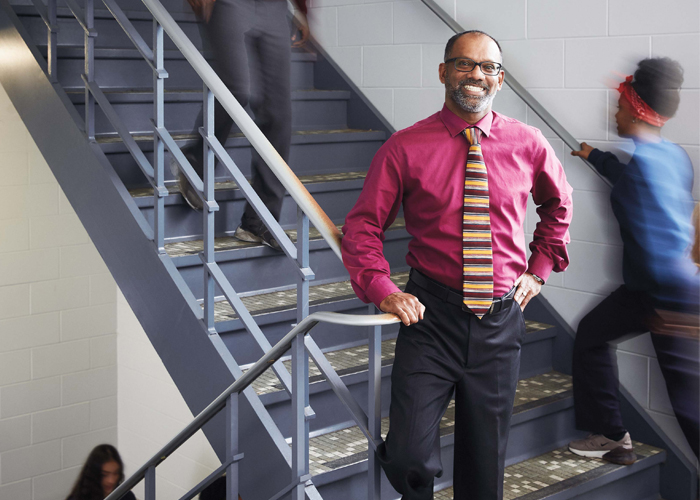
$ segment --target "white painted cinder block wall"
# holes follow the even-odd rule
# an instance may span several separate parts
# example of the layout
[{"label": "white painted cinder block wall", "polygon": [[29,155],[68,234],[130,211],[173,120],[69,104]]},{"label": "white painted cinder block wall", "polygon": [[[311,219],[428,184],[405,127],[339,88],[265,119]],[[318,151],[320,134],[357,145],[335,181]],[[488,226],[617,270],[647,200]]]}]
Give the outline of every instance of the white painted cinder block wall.
[{"label": "white painted cinder block wall", "polygon": [[[650,0],[493,0],[485,3],[468,0],[437,0],[465,29],[483,29],[502,43],[505,67],[578,139],[629,158],[631,143],[616,137],[614,115],[618,93],[608,89],[606,80],[633,73],[637,60],[652,56],[668,56],[676,59],[685,67],[685,80],[680,111],[665,129],[665,137],[682,145],[691,157],[698,177],[700,170],[700,6],[697,0],[673,0],[662,5]],[[442,108],[444,93],[438,78],[438,64],[442,61],[444,45],[453,33],[420,1],[340,0],[311,0],[310,17],[313,35],[396,129],[404,128]],[[495,110],[543,129],[563,163],[574,192],[575,206],[570,245],[571,265],[566,273],[552,275],[542,292],[575,330],[582,316],[621,283],[621,242],[617,225],[610,208],[608,188],[578,160],[569,156],[569,149],[506,87],[495,99]],[[619,345],[618,357],[622,383],[658,423],[691,455],[673,416],[649,335]],[[530,208],[525,232],[531,233],[537,218]],[[700,200],[700,182],[695,182],[695,198]]]},{"label": "white painted cinder block wall", "polygon": [[0,85],[0,275],[0,500],[57,500],[67,495],[89,451],[102,442],[117,444],[116,286],[107,269],[28,133],[5,92]]},{"label": "white painted cinder block wall", "polygon": [[[126,474],[132,473],[189,422],[193,416],[105,266],[5,92],[0,85],[0,290],[0,500],[61,500],[67,496],[90,450],[100,443],[116,444],[125,462]],[[157,484],[160,499],[177,499],[221,464],[201,432],[158,469]],[[143,498],[141,486],[134,490],[138,498]]]}]

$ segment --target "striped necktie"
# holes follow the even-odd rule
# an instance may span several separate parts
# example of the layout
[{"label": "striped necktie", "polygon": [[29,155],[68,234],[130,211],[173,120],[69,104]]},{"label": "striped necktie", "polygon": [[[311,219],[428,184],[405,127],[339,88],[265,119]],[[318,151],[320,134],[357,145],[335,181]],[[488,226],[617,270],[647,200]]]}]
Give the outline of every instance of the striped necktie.
[{"label": "striped necktie", "polygon": [[483,160],[480,143],[481,131],[476,126],[465,129],[464,134],[470,144],[466,168],[464,192],[463,223],[463,303],[480,319],[487,313],[491,306],[493,297],[493,264],[491,231],[489,209],[489,195],[487,170]]}]

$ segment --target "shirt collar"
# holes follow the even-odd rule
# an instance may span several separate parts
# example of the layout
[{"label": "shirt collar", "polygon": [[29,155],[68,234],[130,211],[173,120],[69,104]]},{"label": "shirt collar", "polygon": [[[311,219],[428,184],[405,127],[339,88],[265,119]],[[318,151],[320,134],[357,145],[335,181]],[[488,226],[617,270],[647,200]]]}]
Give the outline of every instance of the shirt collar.
[{"label": "shirt collar", "polygon": [[[444,105],[440,113],[440,117],[453,138],[455,137],[463,132],[467,128],[472,126],[456,115]],[[489,135],[493,120],[493,111],[491,111],[478,122],[474,126],[478,127],[487,138]]]}]

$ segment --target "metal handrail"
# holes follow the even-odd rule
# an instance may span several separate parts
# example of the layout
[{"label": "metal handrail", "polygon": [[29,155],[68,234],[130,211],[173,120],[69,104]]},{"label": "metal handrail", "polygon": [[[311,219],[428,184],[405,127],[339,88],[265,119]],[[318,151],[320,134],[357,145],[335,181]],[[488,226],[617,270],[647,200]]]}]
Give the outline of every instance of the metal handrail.
[{"label": "metal handrail", "polygon": [[[580,145],[573,135],[569,132],[543,107],[541,103],[518,82],[516,78],[503,67],[503,69],[506,73],[505,83],[513,90],[515,94],[523,100],[544,122],[569,148],[576,151],[580,149]],[[451,29],[457,34],[466,30],[433,0],[422,0],[423,3],[432,11]],[[585,162],[601,180],[609,186],[612,186],[611,182],[604,176],[589,162],[585,160]]]},{"label": "metal handrail", "polygon": [[298,335],[305,335],[320,322],[338,325],[358,326],[363,327],[389,325],[399,321],[396,315],[390,314],[368,315],[354,315],[329,312],[317,312],[308,316],[299,323],[248,370],[202,411],[181,431],[140,468],[113,491],[105,500],[117,500],[144,479],[148,470],[161,463],[224,408],[229,397],[233,394],[239,394],[248,387],[288,350]]}]

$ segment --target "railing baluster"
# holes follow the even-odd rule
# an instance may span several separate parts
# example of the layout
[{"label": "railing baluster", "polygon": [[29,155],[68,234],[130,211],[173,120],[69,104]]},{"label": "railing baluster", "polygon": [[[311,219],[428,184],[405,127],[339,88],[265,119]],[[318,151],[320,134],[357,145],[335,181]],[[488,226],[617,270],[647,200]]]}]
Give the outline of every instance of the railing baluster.
[{"label": "railing baluster", "polygon": [[[158,134],[154,132],[154,158],[153,162],[155,187],[154,192],[154,243],[159,254],[164,254],[165,211],[164,204],[166,191],[164,181],[164,142]],[[154,109],[154,123],[157,128],[164,128],[164,80],[161,75],[165,72],[153,72]],[[163,54],[163,27],[154,19],[153,24],[153,40],[154,62],[157,70],[163,70],[164,61]]]},{"label": "railing baluster", "polygon": [[48,68],[50,80],[53,84],[58,82],[57,65],[57,36],[58,32],[57,17],[57,0],[48,0],[46,15],[48,24],[47,29],[47,50]]},{"label": "railing baluster", "polygon": [[145,474],[145,489],[144,494],[145,500],[156,500],[156,466],[152,464],[147,470]]},{"label": "railing baluster", "polygon": [[304,334],[299,333],[292,344],[292,375],[293,383],[292,410],[294,422],[292,441],[292,484],[296,484],[292,490],[291,500],[305,500],[305,486],[301,479],[309,473],[309,423],[306,417],[306,408],[308,404],[308,356],[305,349]]},{"label": "railing baluster", "polygon": [[[205,203],[203,214],[203,255],[205,262],[213,264],[215,260],[215,233],[214,218],[215,212]],[[216,333],[214,313],[215,287],[214,279],[206,266],[204,266],[204,321],[210,335]],[[203,189],[205,201],[214,201],[215,197],[214,181],[215,177],[215,155],[205,140],[203,150],[204,168]],[[210,89],[204,83],[203,88],[203,104],[204,108],[203,119],[203,132],[205,136],[210,138],[214,136],[214,96]]]},{"label": "railing baluster", "polygon": [[[377,443],[381,437],[381,372],[382,366],[381,351],[382,347],[381,326],[369,326],[368,367],[368,430]],[[381,469],[375,453],[370,445],[368,459],[368,500],[379,500],[381,496]],[[370,305],[367,313],[371,315],[376,313],[374,305]]]},{"label": "railing baluster", "polygon": [[[299,206],[297,209],[297,263],[301,269],[309,268],[309,218]],[[297,281],[297,322],[302,321],[309,313],[309,280],[307,275],[299,275]]]},{"label": "railing baluster", "polygon": [[232,393],[228,399],[226,409],[226,453],[227,459],[233,462],[227,467],[226,478],[226,500],[238,500],[239,483],[238,480],[238,460],[235,459],[238,452],[238,418],[239,414],[238,409],[238,393]]},{"label": "railing baluster", "polygon": [[[84,72],[88,82],[94,82],[95,75],[94,72],[94,44],[95,40],[94,21],[94,0],[85,0],[85,4],[84,21],[85,25],[84,36]],[[87,137],[91,141],[95,141],[95,99],[86,84],[85,91],[85,124]]]}]

